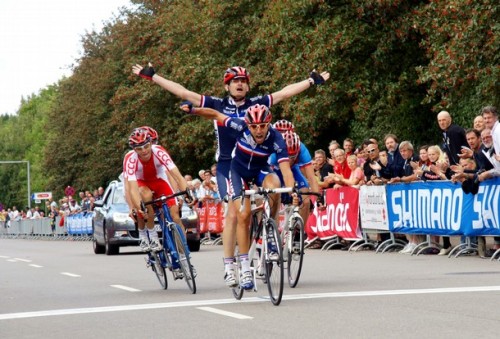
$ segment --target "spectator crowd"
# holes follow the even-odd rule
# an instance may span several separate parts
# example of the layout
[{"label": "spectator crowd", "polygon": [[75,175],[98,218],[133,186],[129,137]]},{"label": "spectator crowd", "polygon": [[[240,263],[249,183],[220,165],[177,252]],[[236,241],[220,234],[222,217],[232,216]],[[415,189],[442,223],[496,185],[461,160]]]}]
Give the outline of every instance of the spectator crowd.
[{"label": "spectator crowd", "polygon": [[11,220],[36,219],[47,217],[51,218],[54,223],[57,216],[65,217],[66,216],[82,212],[91,212],[94,208],[94,201],[98,200],[103,198],[104,191],[103,187],[100,187],[93,191],[80,191],[77,200],[71,195],[66,195],[57,202],[51,198],[47,199],[45,202],[45,207],[43,210],[40,206],[28,207],[20,210],[15,206],[5,209],[2,203],[0,206],[0,223],[5,227],[9,227]]}]

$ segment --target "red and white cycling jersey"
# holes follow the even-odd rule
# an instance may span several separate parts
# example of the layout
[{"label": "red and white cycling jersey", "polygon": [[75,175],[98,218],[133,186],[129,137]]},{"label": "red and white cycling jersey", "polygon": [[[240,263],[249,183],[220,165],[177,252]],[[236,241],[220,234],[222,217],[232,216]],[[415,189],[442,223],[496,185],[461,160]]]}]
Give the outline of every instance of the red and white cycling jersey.
[{"label": "red and white cycling jersey", "polygon": [[166,172],[177,167],[166,150],[162,146],[156,145],[152,145],[152,157],[147,161],[141,161],[137,153],[134,151],[127,153],[124,159],[123,166],[123,172],[126,179],[130,181],[155,181],[160,179],[170,184]]}]

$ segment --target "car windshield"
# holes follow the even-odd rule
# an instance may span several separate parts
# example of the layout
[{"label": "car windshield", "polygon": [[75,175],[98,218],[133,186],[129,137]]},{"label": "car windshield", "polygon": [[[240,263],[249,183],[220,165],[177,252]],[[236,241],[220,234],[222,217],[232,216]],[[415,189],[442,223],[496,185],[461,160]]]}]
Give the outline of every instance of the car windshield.
[{"label": "car windshield", "polygon": [[123,187],[117,187],[114,193],[113,200],[112,204],[126,204],[126,202],[124,194]]}]

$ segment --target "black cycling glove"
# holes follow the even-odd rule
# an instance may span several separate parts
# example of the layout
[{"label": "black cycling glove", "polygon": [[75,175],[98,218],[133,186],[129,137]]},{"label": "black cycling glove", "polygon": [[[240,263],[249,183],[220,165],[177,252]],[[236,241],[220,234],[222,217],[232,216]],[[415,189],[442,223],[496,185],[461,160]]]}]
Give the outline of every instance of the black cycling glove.
[{"label": "black cycling glove", "polygon": [[311,85],[320,85],[324,83],[325,81],[325,79],[315,70],[313,70],[310,74],[310,78]]},{"label": "black cycling glove", "polygon": [[153,76],[155,75],[155,69],[151,66],[146,66],[139,72],[139,76],[146,79],[151,81]]}]

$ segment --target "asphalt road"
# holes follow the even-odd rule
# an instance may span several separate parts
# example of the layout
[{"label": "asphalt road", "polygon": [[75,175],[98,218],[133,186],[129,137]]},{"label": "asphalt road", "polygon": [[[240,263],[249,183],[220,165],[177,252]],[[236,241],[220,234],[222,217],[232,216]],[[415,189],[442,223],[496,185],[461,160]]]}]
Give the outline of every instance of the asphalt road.
[{"label": "asphalt road", "polygon": [[118,256],[94,255],[91,242],[0,239],[0,338],[263,338],[444,338],[497,337],[500,330],[500,263],[473,257],[452,258],[433,256],[411,256],[394,253],[376,254],[372,251],[356,252],[307,250],[303,273],[297,289],[286,287],[281,305],[276,307],[268,300],[266,285],[259,284],[259,291],[246,293],[242,301],[237,301],[223,284],[222,246],[202,246],[201,251],[193,254],[192,260],[198,271],[196,295],[190,294],[184,281],[173,281],[169,275],[169,290],[162,290],[153,273],[145,267],[144,255],[131,248],[124,248]]}]

